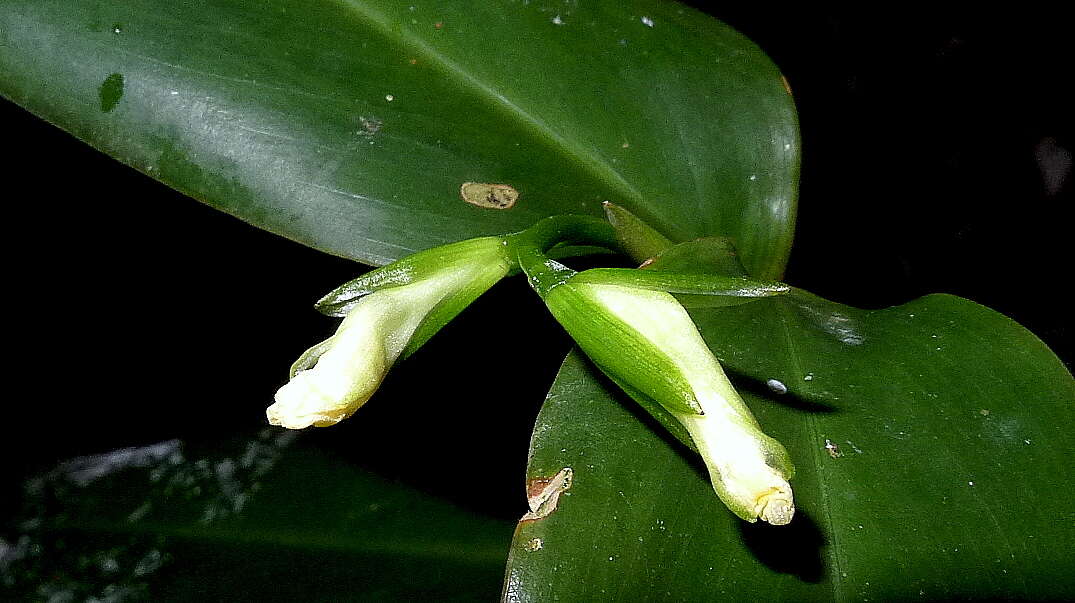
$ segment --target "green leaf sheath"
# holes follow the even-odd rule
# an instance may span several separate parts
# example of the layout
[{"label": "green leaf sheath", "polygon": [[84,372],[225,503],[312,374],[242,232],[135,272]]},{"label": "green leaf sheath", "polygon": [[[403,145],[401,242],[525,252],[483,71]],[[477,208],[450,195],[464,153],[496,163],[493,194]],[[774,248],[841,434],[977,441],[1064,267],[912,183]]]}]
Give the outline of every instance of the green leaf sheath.
[{"label": "green leaf sheath", "polygon": [[[674,242],[712,235],[732,236],[752,276],[779,279],[792,241],[800,146],[794,104],[777,69],[754,44],[724,25],[676,2],[599,0],[566,7],[557,15],[538,3],[455,0],[418,4],[391,0],[293,0],[176,2],[89,0],[6,0],[0,7],[0,93],[106,153],[179,190],[253,224],[330,253],[381,266],[419,250],[469,238],[521,230],[544,216],[574,213],[602,217],[602,202],[608,200],[637,214]],[[520,194],[512,209],[489,209],[464,202],[459,191],[464,182],[508,184]]]}]

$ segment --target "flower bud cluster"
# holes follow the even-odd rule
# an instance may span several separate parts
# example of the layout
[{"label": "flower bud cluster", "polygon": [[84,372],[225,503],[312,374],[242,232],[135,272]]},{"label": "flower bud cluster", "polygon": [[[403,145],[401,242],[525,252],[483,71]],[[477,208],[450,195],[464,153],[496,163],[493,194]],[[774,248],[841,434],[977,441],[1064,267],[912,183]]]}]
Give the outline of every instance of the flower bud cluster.
[{"label": "flower bud cluster", "polygon": [[612,238],[605,223],[596,228],[591,218],[559,217],[542,221],[529,230],[506,237],[482,237],[424,251],[364,275],[336,289],[317,304],[323,312],[345,318],[333,336],[309,349],[292,367],[291,380],[279,390],[267,412],[269,423],[294,429],[332,425],[350,416],[373,395],[392,366],[417,348],[493,284],[519,267],[525,272],[533,289],[543,298],[549,310],[597,366],[705,460],[714,490],[727,507],[744,520],[784,524],[790,522],[795,509],[789,480],[795,471],[783,446],[763,432],[700,335],[687,312],[671,293],[719,297],[736,302],[786,293],[787,286],[739,277],[664,272],[657,270],[596,269],[577,273],[545,254],[576,243],[606,245]]}]

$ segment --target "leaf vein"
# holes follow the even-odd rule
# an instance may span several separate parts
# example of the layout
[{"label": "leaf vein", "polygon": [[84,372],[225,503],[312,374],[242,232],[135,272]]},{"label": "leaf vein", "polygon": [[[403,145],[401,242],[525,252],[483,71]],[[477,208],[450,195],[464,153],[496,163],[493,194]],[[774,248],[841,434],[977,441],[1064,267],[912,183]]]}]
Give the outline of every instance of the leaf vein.
[{"label": "leaf vein", "polygon": [[[839,554],[840,547],[833,521],[829,494],[821,477],[824,461],[819,444],[821,437],[815,416],[809,413],[805,419],[811,435],[806,447],[814,454],[814,465],[817,469],[818,488],[821,510],[824,516],[827,534],[831,541],[829,553],[831,564],[830,576],[835,601],[845,600],[841,593],[843,568],[844,566]],[[804,375],[803,368],[792,334],[789,322],[788,308],[781,299],[774,305],[780,325],[793,375]]]}]

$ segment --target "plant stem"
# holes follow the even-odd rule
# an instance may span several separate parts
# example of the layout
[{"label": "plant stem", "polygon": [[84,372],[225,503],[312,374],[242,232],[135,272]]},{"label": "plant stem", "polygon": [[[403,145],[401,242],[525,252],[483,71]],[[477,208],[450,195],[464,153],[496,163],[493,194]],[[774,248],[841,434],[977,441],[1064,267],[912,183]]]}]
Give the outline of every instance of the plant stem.
[{"label": "plant stem", "polygon": [[597,218],[574,215],[559,215],[542,219],[526,230],[508,236],[505,240],[509,254],[527,274],[531,285],[542,297],[550,290],[575,274],[575,271],[548,257],[547,252],[554,247],[564,250],[574,247],[581,249],[599,247],[617,251],[621,248],[611,224]]},{"label": "plant stem", "polygon": [[603,247],[614,250],[619,250],[620,246],[613,228],[608,222],[595,217],[575,215],[558,215],[544,218],[525,230],[508,236],[509,245],[536,247],[541,252],[545,252],[557,244],[586,245]]}]

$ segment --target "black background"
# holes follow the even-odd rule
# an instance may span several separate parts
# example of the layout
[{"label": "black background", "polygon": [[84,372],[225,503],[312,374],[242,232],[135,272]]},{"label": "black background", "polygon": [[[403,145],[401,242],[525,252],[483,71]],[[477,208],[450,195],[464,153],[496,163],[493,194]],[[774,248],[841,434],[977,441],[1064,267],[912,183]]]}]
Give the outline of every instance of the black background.
[{"label": "black background", "polygon": [[[786,280],[830,299],[862,307],[888,307],[931,292],[954,293],[990,306],[1030,328],[1070,364],[1072,353],[1068,296],[1072,141],[1068,127],[1070,58],[1059,16],[946,11],[878,14],[798,9],[782,12],[736,5],[708,10],[749,36],[771,55],[791,83],[800,113],[804,152],[797,233]],[[62,458],[178,437],[219,438],[263,424],[263,412],[296,354],[331,332],[335,323],[311,310],[314,299],[364,268],[299,246],[208,208],[103,155],[7,102],[1,102],[5,204],[8,358],[3,409],[5,467],[25,476]],[[523,482],[529,428],[569,342],[520,281],[500,285],[390,376],[382,398],[396,406],[370,404],[347,424],[309,436],[389,476],[495,516],[515,519],[524,505]],[[457,471],[463,467],[482,472],[484,487],[459,492]],[[435,469],[427,462],[432,449],[438,456]]]}]

